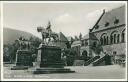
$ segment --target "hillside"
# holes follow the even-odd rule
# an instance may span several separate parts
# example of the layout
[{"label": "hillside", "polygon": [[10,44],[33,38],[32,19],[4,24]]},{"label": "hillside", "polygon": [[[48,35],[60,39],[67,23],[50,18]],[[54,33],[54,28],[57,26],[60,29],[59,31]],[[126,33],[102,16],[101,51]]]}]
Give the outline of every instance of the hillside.
[{"label": "hillside", "polygon": [[8,28],[4,28],[3,31],[3,44],[13,43],[13,42],[21,36],[23,36],[28,39],[29,38],[32,36],[32,37],[37,38],[37,37],[30,33],[18,30]]}]

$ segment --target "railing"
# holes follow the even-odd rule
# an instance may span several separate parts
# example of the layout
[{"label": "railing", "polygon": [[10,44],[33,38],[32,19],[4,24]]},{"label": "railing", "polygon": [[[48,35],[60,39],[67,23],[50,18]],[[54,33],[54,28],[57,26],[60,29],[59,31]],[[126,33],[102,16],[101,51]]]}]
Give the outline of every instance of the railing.
[{"label": "railing", "polygon": [[85,62],[84,66],[87,66],[96,60],[100,58],[100,56],[96,56],[92,58]]},{"label": "railing", "polygon": [[97,66],[104,61],[105,61],[105,56],[103,56],[103,57],[99,59],[92,63],[94,64],[91,65],[96,66]]}]

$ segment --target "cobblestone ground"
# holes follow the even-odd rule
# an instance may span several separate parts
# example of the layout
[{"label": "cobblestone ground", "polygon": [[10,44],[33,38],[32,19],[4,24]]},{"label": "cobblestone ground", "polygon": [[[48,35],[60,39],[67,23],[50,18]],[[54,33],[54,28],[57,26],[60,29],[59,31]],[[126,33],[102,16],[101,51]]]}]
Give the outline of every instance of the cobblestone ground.
[{"label": "cobblestone ground", "polygon": [[16,78],[21,79],[21,78],[24,79],[31,79],[29,78],[34,79],[124,79],[125,77],[125,68],[123,67],[121,67],[117,65],[111,65],[109,66],[94,66],[96,67],[88,66],[79,66],[65,67],[67,68],[71,68],[71,70],[75,70],[77,72],[75,73],[69,73],[53,74],[39,74],[35,75],[30,72],[31,71],[25,70],[10,70],[10,65],[9,67],[5,66],[4,69],[4,78],[13,79],[13,78],[16,79]]}]

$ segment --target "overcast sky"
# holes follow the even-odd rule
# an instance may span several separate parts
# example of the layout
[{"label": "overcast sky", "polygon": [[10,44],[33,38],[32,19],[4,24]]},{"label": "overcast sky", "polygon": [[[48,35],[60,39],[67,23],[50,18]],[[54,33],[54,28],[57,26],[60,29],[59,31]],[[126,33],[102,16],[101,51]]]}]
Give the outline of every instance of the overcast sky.
[{"label": "overcast sky", "polygon": [[88,29],[93,27],[93,26],[98,18],[99,18],[103,11],[103,9],[106,9],[106,11],[110,10],[113,8],[119,7],[124,4],[122,3],[4,3],[4,13],[4,26],[10,28],[26,31],[31,33],[37,36],[40,36],[36,29],[39,26],[47,27],[46,26],[49,20],[51,21],[52,27],[51,27],[53,31],[58,32],[63,32],[66,36],[70,36],[79,35],[79,33],[82,33],[84,35],[88,33]]}]

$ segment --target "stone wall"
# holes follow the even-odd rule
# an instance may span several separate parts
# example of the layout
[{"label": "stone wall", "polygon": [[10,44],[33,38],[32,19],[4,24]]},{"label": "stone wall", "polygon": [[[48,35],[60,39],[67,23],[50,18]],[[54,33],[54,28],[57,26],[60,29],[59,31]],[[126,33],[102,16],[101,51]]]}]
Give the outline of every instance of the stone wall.
[{"label": "stone wall", "polygon": [[[123,42],[121,42],[122,36],[121,38],[122,31],[126,28],[123,26],[119,26],[121,27],[116,27],[111,29],[107,29],[103,31],[96,32],[92,33],[97,37],[99,43],[101,43],[101,41],[100,40],[102,35],[106,33],[106,34],[108,37],[108,44],[104,45],[102,45],[102,47],[104,51],[105,52],[106,52],[111,55],[113,55],[113,54],[115,51],[117,55],[125,54],[126,50],[126,48],[125,50],[126,44]],[[111,42],[110,37],[113,32],[118,32],[116,33],[120,34],[120,38],[118,43],[115,43],[111,44]],[[92,43],[91,42],[91,44],[92,44]]]}]

